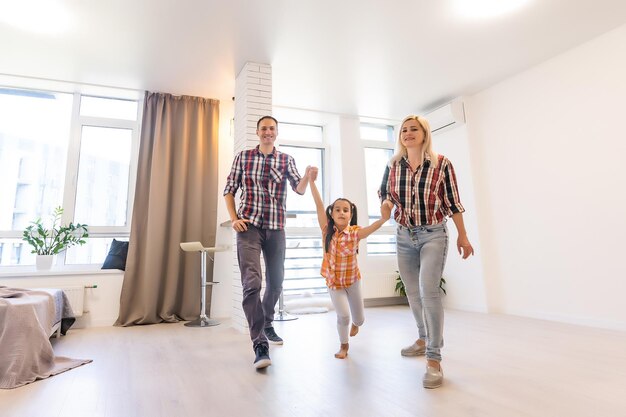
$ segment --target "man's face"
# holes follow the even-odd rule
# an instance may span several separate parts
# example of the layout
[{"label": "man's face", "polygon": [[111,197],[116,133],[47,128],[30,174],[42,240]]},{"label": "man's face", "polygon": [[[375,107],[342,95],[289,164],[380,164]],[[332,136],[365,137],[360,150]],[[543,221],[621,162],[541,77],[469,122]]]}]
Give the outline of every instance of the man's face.
[{"label": "man's face", "polygon": [[260,145],[274,145],[278,132],[276,124],[272,119],[267,118],[262,120],[260,122],[256,133],[260,140]]}]

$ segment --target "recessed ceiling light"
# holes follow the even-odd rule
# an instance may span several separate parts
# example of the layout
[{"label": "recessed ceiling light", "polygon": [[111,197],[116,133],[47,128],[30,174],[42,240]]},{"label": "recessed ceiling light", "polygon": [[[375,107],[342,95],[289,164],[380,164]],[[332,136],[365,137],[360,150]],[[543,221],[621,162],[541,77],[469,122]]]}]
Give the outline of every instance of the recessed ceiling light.
[{"label": "recessed ceiling light", "polygon": [[467,18],[474,18],[478,19],[495,17],[516,11],[532,0],[452,0],[452,7],[455,13]]},{"label": "recessed ceiling light", "polygon": [[70,16],[66,6],[55,0],[22,0],[13,2],[3,1],[0,4],[0,20],[10,25],[22,30],[36,33],[49,34],[56,34],[66,32],[70,26]]}]

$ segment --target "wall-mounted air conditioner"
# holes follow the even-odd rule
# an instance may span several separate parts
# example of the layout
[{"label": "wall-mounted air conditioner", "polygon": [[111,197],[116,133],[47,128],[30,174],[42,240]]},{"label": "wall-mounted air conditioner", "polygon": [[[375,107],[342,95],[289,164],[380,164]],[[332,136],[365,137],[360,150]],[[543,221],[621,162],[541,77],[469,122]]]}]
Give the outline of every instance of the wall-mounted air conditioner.
[{"label": "wall-mounted air conditioner", "polygon": [[461,125],[465,123],[465,117],[464,104],[462,98],[458,98],[424,115],[430,124],[432,134],[440,133],[442,132]]}]

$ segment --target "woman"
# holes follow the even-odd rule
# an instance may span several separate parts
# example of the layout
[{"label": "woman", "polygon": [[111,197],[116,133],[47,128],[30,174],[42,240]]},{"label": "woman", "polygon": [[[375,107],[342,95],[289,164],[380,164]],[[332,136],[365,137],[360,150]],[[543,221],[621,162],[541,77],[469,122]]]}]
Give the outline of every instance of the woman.
[{"label": "woman", "polygon": [[397,143],[397,151],[386,168],[379,193],[384,205],[395,206],[394,218],[397,223],[397,257],[399,270],[418,329],[419,337],[413,344],[401,350],[403,356],[426,355],[427,368],[422,381],[425,388],[438,388],[443,381],[441,349],[443,345],[443,308],[439,285],[446,259],[448,244],[447,217],[451,217],[458,231],[457,248],[464,260],[474,253],[473,248],[468,239],[462,216],[464,209],[460,202],[456,178],[451,162],[445,157],[433,151],[429,122],[421,116],[410,115],[402,121]]}]

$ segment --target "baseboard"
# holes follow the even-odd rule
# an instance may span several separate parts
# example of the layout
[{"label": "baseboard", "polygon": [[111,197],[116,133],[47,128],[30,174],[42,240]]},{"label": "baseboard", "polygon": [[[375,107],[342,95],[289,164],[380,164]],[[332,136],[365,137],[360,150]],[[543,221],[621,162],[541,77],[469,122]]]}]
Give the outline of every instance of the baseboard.
[{"label": "baseboard", "polygon": [[372,298],[364,299],[364,303],[365,307],[375,307],[395,305],[408,305],[408,299],[404,296],[394,296],[392,297],[388,297]]}]

